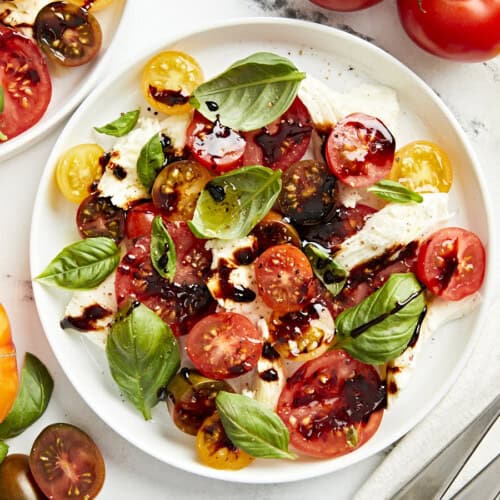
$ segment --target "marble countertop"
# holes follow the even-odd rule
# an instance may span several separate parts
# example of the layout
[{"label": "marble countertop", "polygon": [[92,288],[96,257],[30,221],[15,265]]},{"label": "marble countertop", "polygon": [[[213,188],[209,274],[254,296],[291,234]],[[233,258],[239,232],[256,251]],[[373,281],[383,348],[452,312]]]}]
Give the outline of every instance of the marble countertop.
[{"label": "marble countertop", "polygon": [[[108,499],[164,498],[187,499],[211,498],[238,499],[273,499],[332,498],[332,491],[337,500],[349,499],[385,456],[381,453],[345,470],[314,479],[288,484],[272,485],[246,485],[227,483],[198,477],[166,465],[148,456],[129,444],[97,418],[75,391],[60,368],[49,347],[38,318],[32,295],[29,266],[29,235],[33,203],[42,169],[62,126],[25,152],[0,164],[0,233],[3,239],[0,257],[0,300],[9,311],[20,361],[26,349],[34,353],[46,363],[56,382],[55,390],[49,406],[43,417],[19,437],[9,441],[12,452],[28,453],[34,438],[46,425],[59,421],[66,421],[85,428],[96,439],[106,459],[107,479],[99,498]],[[120,33],[120,49],[110,65],[109,73],[146,48],[214,21],[245,16],[275,16],[305,19],[336,27],[365,38],[395,56],[425,80],[450,108],[467,134],[480,160],[497,214],[500,209],[500,184],[497,171],[500,152],[500,58],[484,63],[462,64],[445,61],[424,53],[407,38],[400,26],[393,0],[388,0],[366,11],[348,14],[331,13],[304,0],[187,0],[175,3],[171,0],[127,0],[131,3],[129,11],[129,22]],[[496,234],[500,236],[500,218],[494,221]],[[495,293],[500,296],[500,286]]]}]

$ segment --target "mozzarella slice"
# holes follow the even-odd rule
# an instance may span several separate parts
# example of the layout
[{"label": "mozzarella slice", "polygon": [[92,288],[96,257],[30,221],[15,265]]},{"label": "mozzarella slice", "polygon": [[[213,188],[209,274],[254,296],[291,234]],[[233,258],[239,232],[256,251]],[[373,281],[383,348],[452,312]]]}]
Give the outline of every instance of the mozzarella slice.
[{"label": "mozzarella slice", "polygon": [[0,24],[19,29],[29,36],[33,35],[31,27],[33,25],[38,12],[45,6],[52,0],[14,0],[8,1],[0,1]]},{"label": "mozzarella slice", "polygon": [[168,116],[168,117],[161,121],[161,128],[164,134],[169,137],[174,148],[177,152],[179,156],[182,156],[183,150],[186,144],[186,131],[192,119],[192,113],[184,113],[186,114]]}]

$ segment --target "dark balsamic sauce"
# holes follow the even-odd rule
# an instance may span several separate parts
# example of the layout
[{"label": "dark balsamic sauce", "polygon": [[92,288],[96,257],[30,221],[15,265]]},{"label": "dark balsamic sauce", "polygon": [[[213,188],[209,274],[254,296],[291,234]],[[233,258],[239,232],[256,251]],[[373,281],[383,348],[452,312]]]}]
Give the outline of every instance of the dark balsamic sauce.
[{"label": "dark balsamic sauce", "polygon": [[186,104],[189,100],[190,96],[186,94],[181,90],[159,89],[149,84],[149,92],[155,101],[159,102],[168,106],[173,106]]},{"label": "dark balsamic sauce", "polygon": [[267,382],[271,382],[279,380],[279,376],[276,370],[272,368],[269,369],[263,372],[259,372],[259,377],[263,380]]},{"label": "dark balsamic sauce", "polygon": [[223,186],[221,186],[217,184],[212,181],[209,181],[206,185],[204,189],[207,190],[210,195],[215,202],[219,203],[223,201],[224,201],[226,194]]},{"label": "dark balsamic sauce", "polygon": [[209,111],[214,112],[218,111],[219,107],[217,103],[213,101],[206,101],[206,105],[209,110]]},{"label": "dark balsamic sauce", "polygon": [[408,344],[408,347],[414,347],[416,344],[418,340],[420,333],[422,324],[424,319],[427,312],[427,307],[425,306],[420,315],[415,329],[413,334]]},{"label": "dark balsamic sauce", "polygon": [[126,178],[127,174],[126,170],[120,165],[116,164],[113,167],[112,172],[114,176],[115,177],[119,180],[122,180]]},{"label": "dark balsamic sauce", "polygon": [[267,342],[265,342],[263,346],[262,355],[262,357],[270,361],[279,359],[280,358],[280,354],[275,350],[271,343]]},{"label": "dark balsamic sauce", "polygon": [[221,261],[218,268],[219,280],[219,289],[216,294],[225,299],[230,299],[236,302],[245,303],[253,302],[256,298],[256,293],[250,289],[239,285],[235,285],[230,282],[230,276],[234,268],[229,262],[222,260]]},{"label": "dark balsamic sauce", "polygon": [[96,330],[98,321],[107,317],[111,317],[114,313],[110,310],[105,308],[98,304],[91,304],[85,308],[80,316],[66,316],[59,322],[62,329],[72,328],[81,331],[89,331]]},{"label": "dark balsamic sauce", "polygon": [[103,173],[110,160],[112,156],[113,155],[109,152],[105,152],[99,159],[99,163],[102,169],[102,171]]}]

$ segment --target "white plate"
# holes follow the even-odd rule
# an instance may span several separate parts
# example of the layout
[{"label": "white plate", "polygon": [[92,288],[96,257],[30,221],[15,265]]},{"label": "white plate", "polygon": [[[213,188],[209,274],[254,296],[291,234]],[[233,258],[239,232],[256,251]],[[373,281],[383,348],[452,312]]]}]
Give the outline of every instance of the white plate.
[{"label": "white plate", "polygon": [[94,14],[101,25],[103,35],[101,51],[90,63],[79,67],[69,68],[62,67],[48,60],[48,62],[52,85],[52,96],[51,101],[45,113],[39,122],[18,136],[7,142],[0,144],[0,162],[29,147],[52,131],[89,93],[104,77],[107,65],[112,56],[114,51],[120,49],[113,42],[122,24],[122,20],[126,17],[127,0],[115,0],[109,7]]},{"label": "white plate", "polygon": [[[392,410],[386,413],[380,429],[368,443],[352,453],[336,459],[324,460],[301,459],[294,462],[258,460],[248,468],[235,472],[214,470],[203,466],[196,459],[193,438],[182,433],[173,426],[162,403],[155,408],[153,422],[145,422],[132,405],[124,402],[110,376],[104,354],[80,335],[63,332],[58,326],[69,294],[34,283],[34,293],[41,320],[54,353],[76,389],[94,411],[113,429],[145,452],[167,463],[197,474],[233,481],[260,483],[292,481],[320,475],[352,464],[381,450],[402,436],[424,417],[448,390],[462,368],[479,333],[479,328],[485,308],[484,302],[473,314],[442,329],[426,346],[410,384]],[[456,213],[454,223],[474,230],[486,244],[489,255],[493,255],[490,210],[480,170],[464,134],[450,113],[432,91],[415,75],[395,59],[369,43],[340,31],[314,24],[282,19],[246,19],[218,25],[156,48],[153,52],[167,48],[176,48],[190,53],[201,63],[207,78],[219,72],[235,60],[259,50],[266,50],[290,57],[300,68],[325,81],[334,88],[345,89],[366,81],[375,81],[392,87],[397,91],[401,106],[400,127],[396,134],[400,145],[410,140],[422,138],[433,139],[449,152],[455,169],[455,177],[451,204]],[[63,247],[79,238],[74,224],[75,206],[71,205],[59,194],[53,178],[53,168],[60,153],[73,144],[97,140],[90,128],[96,124],[105,123],[122,112],[144,104],[139,83],[145,57],[97,88],[74,114],[56,144],[44,172],[34,207],[31,237],[31,267],[33,276],[37,275]],[[488,297],[492,278],[487,276],[483,294]]]}]

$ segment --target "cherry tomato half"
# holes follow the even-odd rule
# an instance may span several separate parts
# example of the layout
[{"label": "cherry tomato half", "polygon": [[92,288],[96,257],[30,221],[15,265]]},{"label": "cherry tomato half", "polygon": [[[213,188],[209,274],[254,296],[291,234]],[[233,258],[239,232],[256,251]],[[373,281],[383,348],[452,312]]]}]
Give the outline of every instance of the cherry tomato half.
[{"label": "cherry tomato half", "polygon": [[346,117],[335,125],[327,140],[326,147],[326,160],[331,171],[341,182],[352,187],[367,187],[384,178],[390,171],[394,160],[395,140],[391,133],[383,123],[377,118],[360,113],[354,113]]},{"label": "cherry tomato half", "polygon": [[272,246],[287,244],[291,244],[300,248],[302,244],[298,233],[294,226],[287,222],[282,215],[274,211],[270,211],[254,228],[251,233],[251,234],[257,238],[259,251],[263,252],[263,251]]},{"label": "cherry tomato half", "polygon": [[6,418],[16,398],[19,386],[19,380],[17,368],[16,353],[15,345],[12,340],[10,324],[5,308],[0,303],[0,379],[1,383],[0,398],[0,424]]},{"label": "cherry tomato half", "polygon": [[398,0],[398,8],[400,19],[405,30],[412,40],[422,48],[431,53],[445,58],[468,62],[481,61],[495,57],[500,53],[500,2],[496,0]]},{"label": "cherry tomato half", "polygon": [[105,466],[103,458],[98,448],[94,442],[85,432],[70,424],[58,423],[46,427],[35,440],[30,454],[29,463],[30,469],[37,484],[47,497],[56,499],[63,498],[89,499],[95,498],[103,486],[105,475]]},{"label": "cherry tomato half", "polygon": [[354,11],[364,9],[376,4],[383,0],[310,0],[311,2],[316,4],[327,9],[338,11]]},{"label": "cherry tomato half", "polygon": [[386,397],[385,387],[374,367],[360,362],[350,357],[346,352],[339,350],[332,350],[302,365],[288,380],[280,396],[277,409],[278,414],[290,431],[290,443],[298,450],[307,455],[323,458],[341,456],[354,450],[369,440],[376,431],[381,421]]},{"label": "cherry tomato half", "polygon": [[3,111],[0,115],[0,132],[9,140],[36,124],[44,114],[51,100],[52,88],[50,76],[43,56],[39,49],[33,41],[9,28],[0,26],[0,84],[3,90],[4,100],[4,106]]},{"label": "cherry tomato half", "polygon": [[236,377],[248,372],[256,365],[262,349],[263,341],[261,333],[245,316],[236,313],[222,312],[207,316],[196,323],[188,335],[186,347],[188,355],[195,366],[204,376],[220,380]]},{"label": "cherry tomato half", "polygon": [[417,276],[428,288],[431,292],[448,300],[459,300],[477,291],[481,286],[484,278],[485,268],[485,250],[479,238],[472,232],[459,228],[451,228],[441,229],[427,238],[420,247],[418,255],[417,268]]},{"label": "cherry tomato half", "polygon": [[0,465],[0,499],[5,500],[46,500],[45,496],[37,485],[29,468],[29,456],[22,454],[13,454],[6,457]]}]

